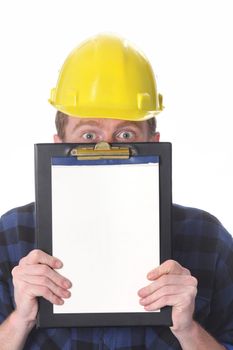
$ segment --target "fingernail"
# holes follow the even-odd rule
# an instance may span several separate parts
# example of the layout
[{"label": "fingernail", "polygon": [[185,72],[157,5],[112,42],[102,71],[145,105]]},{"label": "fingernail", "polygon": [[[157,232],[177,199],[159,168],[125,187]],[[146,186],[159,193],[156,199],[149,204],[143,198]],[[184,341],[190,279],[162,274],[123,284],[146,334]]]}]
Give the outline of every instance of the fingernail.
[{"label": "fingernail", "polygon": [[56,268],[60,268],[64,265],[63,264],[60,260],[56,260],[55,265]]},{"label": "fingernail", "polygon": [[66,290],[65,292],[64,290],[64,297],[69,298],[71,295],[70,291]]},{"label": "fingernail", "polygon": [[139,296],[141,296],[141,290],[139,290],[138,293]]},{"label": "fingernail", "polygon": [[156,274],[155,273],[154,271],[150,271],[147,275],[147,277],[148,279],[153,278],[154,278]]},{"label": "fingernail", "polygon": [[71,288],[72,284],[69,280],[66,280],[63,284],[65,288]]}]

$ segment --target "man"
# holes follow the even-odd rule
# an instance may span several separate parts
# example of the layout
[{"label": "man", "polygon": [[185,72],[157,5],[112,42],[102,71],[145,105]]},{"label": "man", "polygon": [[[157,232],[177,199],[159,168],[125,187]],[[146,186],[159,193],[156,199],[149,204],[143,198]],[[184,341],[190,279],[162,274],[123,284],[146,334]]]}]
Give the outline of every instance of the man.
[{"label": "man", "polygon": [[[130,327],[35,329],[35,321],[38,310],[37,297],[41,296],[56,305],[62,305],[72,292],[72,282],[58,272],[63,263],[57,258],[35,249],[35,227],[34,204],[14,209],[3,216],[0,225],[0,260],[1,266],[0,303],[0,339],[1,349],[52,349],[155,349],[212,350],[233,349],[233,243],[232,238],[217,220],[209,214],[199,210],[174,205],[172,215],[173,225],[173,258],[148,272],[148,285],[141,288],[138,292],[139,303],[148,311],[155,310],[167,305],[172,306],[173,327]],[[57,133],[54,137],[54,142],[98,142],[103,140],[109,142],[159,142],[159,134],[156,130],[155,116],[162,110],[162,98],[157,92],[152,70],[146,58],[137,50],[125,41],[115,37],[102,35],[87,41],[71,53],[62,68],[56,89],[52,90],[50,102],[58,109],[56,120]]]}]

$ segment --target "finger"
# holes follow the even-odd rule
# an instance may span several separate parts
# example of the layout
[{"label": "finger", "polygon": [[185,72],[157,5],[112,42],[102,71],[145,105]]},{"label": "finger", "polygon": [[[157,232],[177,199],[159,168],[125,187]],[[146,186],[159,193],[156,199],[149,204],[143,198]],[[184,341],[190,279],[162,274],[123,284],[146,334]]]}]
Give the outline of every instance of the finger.
[{"label": "finger", "polygon": [[35,285],[47,288],[55,295],[61,298],[69,298],[71,295],[70,291],[66,289],[60,287],[56,284],[52,282],[53,281],[45,276],[30,276],[30,279],[24,278],[22,281],[25,283],[27,283],[30,292],[30,288],[34,288],[31,286],[35,286]]},{"label": "finger", "polygon": [[30,294],[33,298],[38,297],[42,297],[44,298],[53,304],[57,305],[61,305],[64,304],[64,300],[60,297],[55,294],[48,288],[43,286],[37,285],[33,285],[25,284],[27,292],[27,294],[30,293]]},{"label": "finger", "polygon": [[158,278],[163,275],[169,274],[186,275],[191,275],[190,271],[182,266],[180,264],[173,260],[167,260],[158,267],[152,270],[147,274],[147,278],[150,280],[154,280]]},{"label": "finger", "polygon": [[159,290],[159,289],[170,285],[179,286],[183,285],[185,287],[190,285],[196,287],[197,285],[197,280],[195,277],[188,275],[164,275],[159,278],[153,282],[138,291],[138,295],[142,298],[144,298]]},{"label": "finger", "polygon": [[68,279],[64,277],[56,271],[47,266],[47,265],[38,264],[36,265],[30,265],[18,266],[13,269],[12,272],[13,277],[17,279],[22,279],[27,282],[30,283],[31,280],[33,276],[41,276],[45,277],[49,279],[55,284],[63,288],[68,289],[66,288],[71,288],[72,284]]},{"label": "finger", "polygon": [[144,306],[144,310],[150,311],[157,310],[166,306],[170,306],[175,307],[181,312],[187,309],[191,306],[193,307],[196,294],[196,290],[192,287],[188,287],[187,290],[182,293],[175,294],[161,295],[161,297],[157,298],[151,303]]},{"label": "finger", "polygon": [[50,255],[38,249],[34,249],[26,256],[20,260],[19,265],[32,264],[30,265],[37,264],[44,264],[56,269],[61,268],[63,265],[61,261],[57,258]]},{"label": "finger", "polygon": [[153,311],[158,310],[166,306],[173,306],[177,304],[178,304],[179,300],[180,300],[180,296],[176,295],[170,296],[170,295],[168,296],[164,296],[159,299],[155,301],[149,305],[144,306],[144,309],[147,311]]},{"label": "finger", "polygon": [[195,286],[174,285],[173,285],[168,285],[161,288],[155,292],[151,294],[146,297],[139,300],[139,303],[144,306],[147,306],[155,302],[161,298],[165,296],[188,294],[189,294],[194,297],[196,296],[196,291],[197,291]]}]

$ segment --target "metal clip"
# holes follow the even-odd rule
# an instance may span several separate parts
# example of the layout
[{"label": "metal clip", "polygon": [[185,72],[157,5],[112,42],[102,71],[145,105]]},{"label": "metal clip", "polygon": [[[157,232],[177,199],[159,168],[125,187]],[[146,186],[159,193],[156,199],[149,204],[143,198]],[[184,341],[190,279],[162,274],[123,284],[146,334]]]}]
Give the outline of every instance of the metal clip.
[{"label": "metal clip", "polygon": [[84,147],[82,146],[75,148],[72,149],[70,154],[73,156],[76,156],[78,160],[90,160],[111,159],[129,159],[130,153],[130,149],[127,147],[112,147],[109,143],[102,141],[98,143],[93,147]]}]

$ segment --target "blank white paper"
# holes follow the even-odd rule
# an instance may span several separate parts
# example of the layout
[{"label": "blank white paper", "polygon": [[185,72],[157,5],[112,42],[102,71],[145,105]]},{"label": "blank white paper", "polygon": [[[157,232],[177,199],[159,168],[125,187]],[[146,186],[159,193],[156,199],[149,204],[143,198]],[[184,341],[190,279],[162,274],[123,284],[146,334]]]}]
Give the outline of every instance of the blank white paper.
[{"label": "blank white paper", "polygon": [[144,308],[139,304],[138,290],[150,283],[145,276],[149,271],[159,265],[160,261],[159,206],[159,164],[154,162],[149,164],[136,164],[76,166],[52,166],[52,237],[53,255],[61,259],[64,265],[59,272],[71,280],[73,285],[71,289],[72,296],[61,306],[54,306],[54,313],[92,313],[115,312],[145,312]]}]

